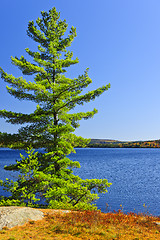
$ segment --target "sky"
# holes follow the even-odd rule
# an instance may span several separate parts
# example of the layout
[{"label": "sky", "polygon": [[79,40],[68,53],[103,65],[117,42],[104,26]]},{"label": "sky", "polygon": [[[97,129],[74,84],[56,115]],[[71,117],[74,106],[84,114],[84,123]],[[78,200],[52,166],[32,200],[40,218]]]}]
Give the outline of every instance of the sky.
[{"label": "sky", "polygon": [[[35,42],[27,36],[26,32],[29,21],[38,19],[41,11],[47,11],[55,6],[60,15],[62,20],[66,19],[69,28],[73,25],[77,30],[77,36],[71,46],[74,56],[79,58],[79,63],[69,68],[70,75],[74,78],[84,73],[85,69],[89,67],[89,75],[93,82],[88,91],[109,83],[111,84],[111,88],[94,101],[88,104],[84,105],[82,109],[77,108],[77,111],[88,111],[97,108],[98,112],[93,119],[80,121],[81,126],[75,133],[79,136],[87,138],[95,138],[112,139],[125,141],[148,140],[160,139],[160,13],[160,0],[111,0],[113,1],[105,0],[53,0],[1,0],[0,25],[1,34],[0,41],[0,66],[5,71],[18,77],[23,75],[15,66],[11,64],[10,56],[19,57],[22,55],[27,56],[25,52],[25,48],[35,49]],[[9,95],[6,90],[4,81],[0,78],[0,109],[4,109],[12,111],[27,113],[33,112],[35,108],[35,104],[31,102],[20,101]],[[6,123],[4,119],[0,119],[0,132],[16,132],[19,126]]]}]

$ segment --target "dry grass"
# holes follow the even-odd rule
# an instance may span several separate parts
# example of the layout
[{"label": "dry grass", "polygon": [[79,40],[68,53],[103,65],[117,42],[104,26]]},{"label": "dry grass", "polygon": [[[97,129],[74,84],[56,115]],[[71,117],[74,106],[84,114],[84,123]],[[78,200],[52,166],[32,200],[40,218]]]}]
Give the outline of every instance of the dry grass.
[{"label": "dry grass", "polygon": [[113,213],[109,213],[105,214],[98,211],[92,211],[63,213],[54,212],[51,210],[42,210],[45,214],[45,219],[38,221],[32,221],[20,227],[15,227],[11,229],[4,228],[0,232],[0,240],[20,240],[24,239],[45,240],[70,240],[75,239],[79,240],[81,239],[85,240],[122,239],[130,240],[131,239],[137,240],[156,239],[154,240],[160,239],[160,225],[156,224],[156,222],[160,222],[160,218],[145,215],[139,215],[132,213],[127,214],[123,214],[121,211]]}]

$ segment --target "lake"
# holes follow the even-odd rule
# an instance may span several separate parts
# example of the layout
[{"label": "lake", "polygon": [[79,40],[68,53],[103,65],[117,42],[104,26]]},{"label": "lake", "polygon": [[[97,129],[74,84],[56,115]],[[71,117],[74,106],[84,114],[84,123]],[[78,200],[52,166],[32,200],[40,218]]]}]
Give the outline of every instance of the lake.
[{"label": "lake", "polygon": [[[79,175],[82,179],[105,178],[113,184],[108,189],[108,193],[99,195],[100,197],[96,203],[99,209],[100,209],[104,212],[116,210],[123,208],[124,212],[148,212],[151,214],[159,216],[160,214],[160,149],[146,148],[129,149],[127,148],[102,148],[98,149],[94,148],[87,148],[83,149],[76,149],[76,154],[71,154],[70,157],[73,160],[79,161],[81,165],[81,169],[75,169],[74,173]],[[14,163],[15,159],[19,159],[19,150],[12,150],[0,149],[0,178],[4,179],[7,177],[13,177],[14,173],[4,170],[2,166]],[[2,194],[2,188],[0,188],[0,194]]]}]

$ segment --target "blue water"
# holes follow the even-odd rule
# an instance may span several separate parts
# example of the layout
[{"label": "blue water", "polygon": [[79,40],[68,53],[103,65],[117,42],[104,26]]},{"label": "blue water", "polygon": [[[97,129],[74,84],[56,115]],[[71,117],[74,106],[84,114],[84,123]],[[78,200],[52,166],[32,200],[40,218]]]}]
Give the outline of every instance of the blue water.
[{"label": "blue water", "polygon": [[[101,194],[99,199],[96,203],[99,209],[101,209],[103,212],[117,210],[121,208],[121,204],[124,212],[128,212],[132,211],[137,212],[145,212],[147,211],[151,214],[160,216],[160,149],[125,149],[121,148],[117,149],[105,148],[103,149],[76,149],[76,154],[71,154],[70,158],[73,160],[79,161],[81,165],[81,169],[75,169],[74,173],[79,175],[82,179],[105,178],[112,183],[106,194]],[[5,171],[3,168],[4,165],[8,165],[15,162],[15,159],[20,159],[18,150],[0,150],[0,178],[4,179],[7,177],[14,178],[15,174],[9,171]],[[0,188],[0,194],[3,192]],[[108,209],[105,208],[107,203]],[[143,207],[144,202],[146,207]]]}]

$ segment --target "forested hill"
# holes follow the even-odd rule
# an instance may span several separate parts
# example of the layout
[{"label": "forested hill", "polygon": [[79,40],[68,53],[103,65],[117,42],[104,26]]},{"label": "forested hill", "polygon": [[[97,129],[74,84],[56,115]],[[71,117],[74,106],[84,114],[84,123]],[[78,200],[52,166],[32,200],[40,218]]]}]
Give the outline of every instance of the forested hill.
[{"label": "forested hill", "polygon": [[97,148],[160,148],[160,140],[156,140],[140,141],[122,141],[106,139],[91,139],[91,141],[88,145],[88,147]]}]

